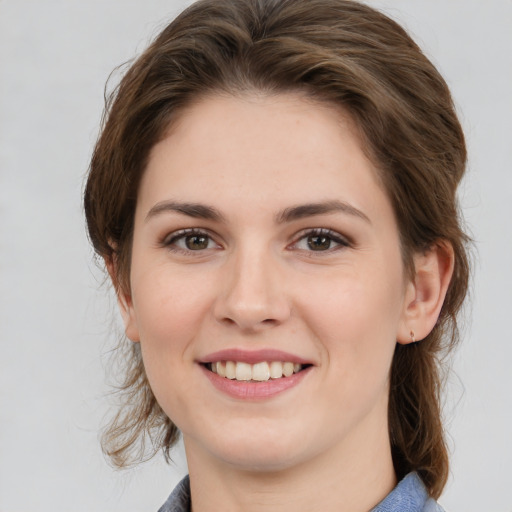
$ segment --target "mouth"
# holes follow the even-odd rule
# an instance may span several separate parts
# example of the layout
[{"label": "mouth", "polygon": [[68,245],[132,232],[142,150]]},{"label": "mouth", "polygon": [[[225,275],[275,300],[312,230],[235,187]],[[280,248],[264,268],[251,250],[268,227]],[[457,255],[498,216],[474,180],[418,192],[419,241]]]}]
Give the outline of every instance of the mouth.
[{"label": "mouth", "polygon": [[252,364],[246,362],[230,360],[201,363],[207,370],[221,377],[229,380],[245,382],[253,382],[255,383],[288,378],[305,370],[311,366],[311,364],[306,364],[296,363],[289,361],[263,361]]}]

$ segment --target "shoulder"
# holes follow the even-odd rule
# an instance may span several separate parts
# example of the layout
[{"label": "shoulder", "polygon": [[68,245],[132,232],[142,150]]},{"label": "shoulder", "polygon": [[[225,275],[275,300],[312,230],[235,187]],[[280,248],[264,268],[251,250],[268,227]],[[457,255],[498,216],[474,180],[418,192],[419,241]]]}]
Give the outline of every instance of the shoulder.
[{"label": "shoulder", "polygon": [[429,496],[428,492],[419,476],[415,473],[408,473],[398,484],[385,499],[374,508],[371,512],[401,512],[405,511],[412,512],[444,512],[440,505]]},{"label": "shoulder", "polygon": [[179,483],[164,504],[160,508],[157,512],[190,512],[190,487],[189,478],[187,474]]},{"label": "shoulder", "polygon": [[422,512],[445,512],[443,508],[434,500],[431,497],[426,503],[424,508]]}]

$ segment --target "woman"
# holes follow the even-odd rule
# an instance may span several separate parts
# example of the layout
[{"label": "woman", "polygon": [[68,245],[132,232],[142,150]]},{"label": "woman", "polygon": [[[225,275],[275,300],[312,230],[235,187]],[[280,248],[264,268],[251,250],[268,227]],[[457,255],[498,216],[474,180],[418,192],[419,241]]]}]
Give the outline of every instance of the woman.
[{"label": "woman", "polygon": [[464,299],[468,277],[465,236],[459,224],[455,190],[464,173],[466,154],[463,135],[445,82],[404,30],[384,15],[364,5],[348,0],[203,0],[195,3],[170,24],[130,68],[109,104],[103,130],[95,148],[85,193],[85,208],[91,242],[105,263],[116,289],[131,351],[126,367],[125,404],[106,433],[104,448],[119,467],[144,457],[144,440],[150,439],[153,453],[162,448],[165,456],[182,433],[190,474],[175,490],[160,511],[255,510],[398,511],[435,510],[448,473],[448,458],[440,416],[441,356],[457,342],[456,315]]}]

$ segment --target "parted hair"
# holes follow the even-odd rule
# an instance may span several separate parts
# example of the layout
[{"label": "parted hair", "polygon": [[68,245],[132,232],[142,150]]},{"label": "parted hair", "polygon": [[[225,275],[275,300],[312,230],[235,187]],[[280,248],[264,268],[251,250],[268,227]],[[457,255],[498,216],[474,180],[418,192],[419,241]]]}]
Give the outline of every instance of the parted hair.
[{"label": "parted hair", "polygon": [[[163,138],[175,119],[186,114],[186,108],[205,95],[218,93],[236,95],[253,92],[271,95],[298,91],[316,100],[341,107],[355,122],[364,150],[371,159],[394,210],[400,234],[402,256],[406,271],[413,272],[413,254],[443,243],[453,246],[455,269],[438,321],[429,335],[419,343],[396,346],[391,368],[388,421],[394,466],[398,478],[417,470],[433,498],[439,497],[448,477],[448,454],[442,420],[441,395],[445,372],[444,357],[458,342],[457,316],[467,292],[469,271],[466,236],[461,226],[456,191],[465,169],[466,153],[464,137],[447,85],[436,69],[401,26],[370,6],[349,0],[198,0],[171,22],[133,63],[107,99],[102,128],[92,156],[85,190],[84,203],[89,236],[97,254],[109,264],[115,261],[114,286],[129,295],[130,256],[138,187],[152,147]],[[103,448],[116,466],[127,466],[163,450],[167,459],[179,431],[158,405],[149,386],[138,346],[122,339],[120,345],[123,361],[122,401],[118,412],[103,434]]]}]

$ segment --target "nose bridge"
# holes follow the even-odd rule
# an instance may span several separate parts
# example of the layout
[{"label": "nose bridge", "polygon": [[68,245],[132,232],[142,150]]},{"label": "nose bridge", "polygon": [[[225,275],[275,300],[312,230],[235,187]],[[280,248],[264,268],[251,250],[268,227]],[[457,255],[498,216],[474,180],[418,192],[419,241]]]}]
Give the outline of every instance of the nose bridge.
[{"label": "nose bridge", "polygon": [[285,320],[289,314],[289,306],[286,296],[282,274],[277,256],[267,247],[253,238],[237,248],[230,257],[223,276],[222,289],[218,296],[216,315],[218,320],[236,325],[243,330],[260,330],[266,326],[279,324]]}]

